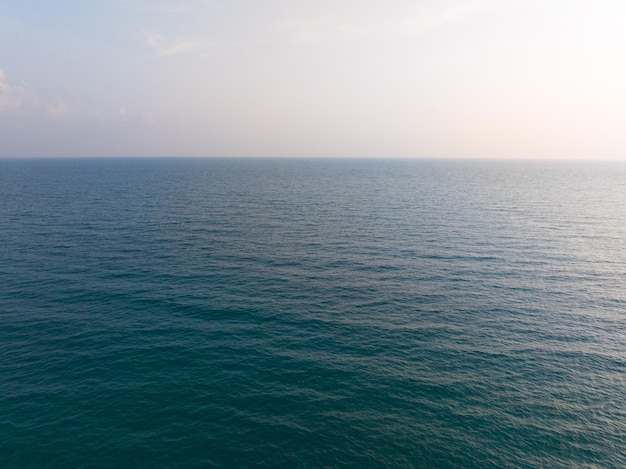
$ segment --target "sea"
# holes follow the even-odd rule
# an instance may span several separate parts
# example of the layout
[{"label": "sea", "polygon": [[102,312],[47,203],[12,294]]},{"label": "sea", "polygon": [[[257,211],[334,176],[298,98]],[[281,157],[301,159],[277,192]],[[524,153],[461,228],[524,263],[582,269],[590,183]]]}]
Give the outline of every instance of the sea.
[{"label": "sea", "polygon": [[626,163],[568,161],[194,158],[0,159],[0,468],[337,468],[626,468]]}]

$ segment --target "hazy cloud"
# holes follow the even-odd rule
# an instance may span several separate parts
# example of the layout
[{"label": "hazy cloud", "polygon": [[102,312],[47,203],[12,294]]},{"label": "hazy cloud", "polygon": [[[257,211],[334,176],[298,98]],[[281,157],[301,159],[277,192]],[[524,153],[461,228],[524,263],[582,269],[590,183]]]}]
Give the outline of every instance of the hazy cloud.
[{"label": "hazy cloud", "polygon": [[35,117],[58,119],[68,116],[69,111],[69,107],[63,99],[59,98],[52,100],[41,99],[28,90],[23,86],[14,86],[10,84],[5,72],[0,69],[0,113],[7,114],[24,118]]},{"label": "hazy cloud", "polygon": [[55,118],[61,118],[65,117],[68,113],[69,109],[68,104],[61,100],[57,100],[56,102],[47,106],[47,112],[50,117]]},{"label": "hazy cloud", "polygon": [[24,97],[24,90],[20,87],[15,87],[10,85],[6,74],[1,68],[0,71],[0,111],[12,111],[21,108]]},{"label": "hazy cloud", "polygon": [[199,47],[200,43],[196,40],[186,37],[180,37],[172,39],[164,37],[156,33],[150,32],[143,32],[144,36],[147,43],[156,53],[159,56],[167,56],[179,54]]},{"label": "hazy cloud", "polygon": [[341,34],[363,36],[407,36],[425,33],[438,27],[451,23],[461,21],[470,15],[480,5],[476,2],[469,2],[446,8],[425,8],[418,12],[408,16],[382,19],[369,22],[343,23],[338,26],[337,31]]},{"label": "hazy cloud", "polygon": [[283,21],[283,27],[291,31],[295,39],[299,42],[327,42],[343,38],[351,37],[355,38],[372,36],[377,37],[401,37],[422,34],[447,24],[462,21],[471,15],[480,5],[481,1],[467,1],[456,5],[446,6],[423,4],[409,7],[396,11],[382,4],[377,8],[371,8],[364,11],[368,13],[355,17],[351,11],[347,12],[337,11],[323,15],[311,15],[293,16]]},{"label": "hazy cloud", "polygon": [[129,8],[146,12],[168,15],[184,15],[191,14],[198,11],[199,8],[204,8],[208,7],[213,8],[219,4],[218,0],[193,0],[189,1],[179,1],[175,3],[168,1],[158,1],[143,2],[142,4],[129,6],[125,5],[125,8]]}]

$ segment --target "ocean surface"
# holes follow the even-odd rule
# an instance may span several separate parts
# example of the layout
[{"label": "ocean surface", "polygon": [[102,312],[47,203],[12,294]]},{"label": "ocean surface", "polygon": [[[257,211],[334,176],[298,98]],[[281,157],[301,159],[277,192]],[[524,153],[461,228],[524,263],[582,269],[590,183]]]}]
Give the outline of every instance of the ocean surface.
[{"label": "ocean surface", "polygon": [[626,163],[453,161],[247,159],[110,159],[42,160],[0,160],[0,468],[159,467],[237,467],[626,468]]}]

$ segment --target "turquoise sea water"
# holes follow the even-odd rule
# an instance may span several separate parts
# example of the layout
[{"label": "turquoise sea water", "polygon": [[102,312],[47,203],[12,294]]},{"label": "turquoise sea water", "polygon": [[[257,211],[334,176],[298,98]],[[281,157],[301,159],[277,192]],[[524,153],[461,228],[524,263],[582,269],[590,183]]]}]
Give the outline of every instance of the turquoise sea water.
[{"label": "turquoise sea water", "polygon": [[626,467],[626,163],[222,159],[0,160],[0,466],[4,468],[49,467],[528,467]]}]

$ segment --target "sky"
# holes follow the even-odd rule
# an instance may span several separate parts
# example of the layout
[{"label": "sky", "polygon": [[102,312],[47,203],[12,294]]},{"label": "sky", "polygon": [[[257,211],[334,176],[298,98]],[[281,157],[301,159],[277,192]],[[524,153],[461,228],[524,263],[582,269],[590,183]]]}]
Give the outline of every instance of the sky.
[{"label": "sky", "polygon": [[0,0],[0,157],[153,156],[263,156],[326,157],[626,159],[626,0],[313,0]]}]

